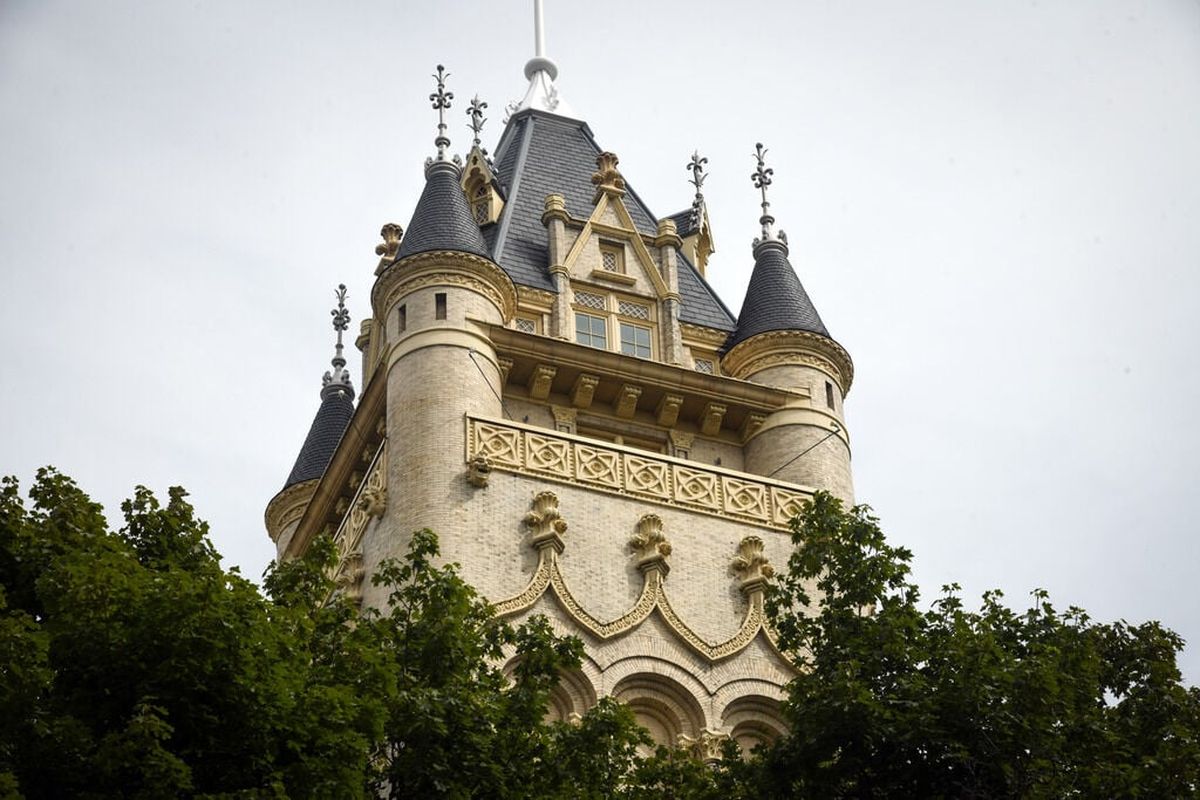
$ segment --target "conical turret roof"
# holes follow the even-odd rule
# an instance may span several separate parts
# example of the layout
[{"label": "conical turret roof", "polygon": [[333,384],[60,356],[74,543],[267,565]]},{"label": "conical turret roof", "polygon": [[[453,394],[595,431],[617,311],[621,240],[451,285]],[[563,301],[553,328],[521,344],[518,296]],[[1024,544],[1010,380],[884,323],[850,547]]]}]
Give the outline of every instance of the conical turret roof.
[{"label": "conical turret roof", "polygon": [[348,327],[350,316],[345,306],[346,288],[344,284],[337,287],[338,306],[331,311],[333,326],[337,336],[331,371],[326,371],[322,379],[321,404],[295,463],[284,485],[285,489],[297,483],[322,478],[355,411],[353,401],[355,393],[346,365],[342,336]]},{"label": "conical turret roof", "polygon": [[335,385],[331,383],[322,389],[322,401],[299,454],[283,488],[309,480],[321,478],[329,464],[344,433],[354,413],[353,388],[348,385]]},{"label": "conical turret roof", "polygon": [[490,258],[488,248],[468,206],[460,184],[460,168],[449,160],[433,160],[426,166],[426,183],[398,252],[398,260],[417,253],[439,250],[459,251]]},{"label": "conical turret roof", "polygon": [[832,338],[789,261],[787,245],[779,239],[769,238],[756,243],[754,250],[755,264],[735,330],[726,343],[726,351],[755,335],[769,331],[786,330],[805,331]]}]

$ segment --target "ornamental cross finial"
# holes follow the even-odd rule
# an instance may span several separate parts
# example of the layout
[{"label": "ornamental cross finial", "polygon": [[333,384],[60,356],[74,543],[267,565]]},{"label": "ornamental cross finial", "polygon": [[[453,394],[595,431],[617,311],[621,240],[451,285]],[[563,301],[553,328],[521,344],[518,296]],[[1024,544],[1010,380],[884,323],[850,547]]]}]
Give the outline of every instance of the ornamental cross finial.
[{"label": "ornamental cross finial", "polygon": [[437,157],[439,161],[445,160],[446,149],[450,146],[450,141],[446,134],[445,111],[451,107],[451,102],[454,97],[453,93],[445,91],[445,80],[451,75],[444,70],[444,66],[439,64],[437,68],[437,73],[433,76],[437,82],[437,91],[429,96],[432,106],[439,113],[438,135],[435,139],[435,144],[438,149]]},{"label": "ornamental cross finial", "polygon": [[693,177],[689,182],[695,187],[697,197],[702,197],[702,187],[707,176],[704,171],[708,160],[706,157],[700,157],[698,151],[694,151],[688,164],[687,167],[693,173]]},{"label": "ornamental cross finial", "polygon": [[327,371],[323,378],[323,398],[325,389],[332,387],[340,389],[350,389],[350,381],[349,374],[345,369],[346,361],[343,354],[343,344],[342,335],[348,328],[350,320],[350,315],[345,305],[347,292],[345,284],[339,284],[335,293],[338,303],[337,307],[331,310],[332,324],[337,336],[335,355],[331,361],[333,372]]},{"label": "ornamental cross finial", "polygon": [[483,126],[487,120],[482,113],[489,105],[485,102],[481,101],[477,94],[476,94],[471,101],[466,113],[470,118],[469,126],[473,132],[474,136],[473,143],[473,147],[479,147],[481,143],[480,134]]},{"label": "ornamental cross finial", "polygon": [[751,175],[754,186],[760,190],[761,196],[762,215],[760,219],[763,240],[768,240],[773,238],[772,226],[776,220],[770,215],[766,189],[772,182],[773,169],[765,166],[764,157],[768,151],[763,147],[762,143],[756,143],[756,152],[753,156],[757,163],[756,170]]},{"label": "ornamental cross finial", "polygon": [[700,227],[701,213],[704,206],[704,199],[702,191],[703,184],[707,177],[704,170],[705,166],[708,162],[708,158],[699,156],[698,150],[694,150],[687,168],[692,171],[693,177],[688,181],[694,186],[696,191],[691,210],[691,223],[696,228]]},{"label": "ornamental cross finial", "polygon": [[333,365],[338,366],[337,361],[341,359],[343,366],[345,362],[342,358],[343,345],[342,336],[347,329],[350,319],[349,313],[345,306],[345,300],[347,296],[347,290],[345,284],[339,284],[335,294],[338,301],[337,308],[331,310],[332,324],[337,336],[336,350],[337,354]]}]

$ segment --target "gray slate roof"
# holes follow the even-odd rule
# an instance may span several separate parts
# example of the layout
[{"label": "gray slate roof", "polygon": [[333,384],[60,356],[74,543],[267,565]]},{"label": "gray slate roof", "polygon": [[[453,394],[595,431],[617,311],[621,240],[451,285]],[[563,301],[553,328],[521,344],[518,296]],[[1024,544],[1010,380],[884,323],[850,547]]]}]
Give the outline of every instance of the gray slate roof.
[{"label": "gray slate roof", "polygon": [[459,168],[451,162],[442,161],[431,164],[426,170],[426,183],[398,252],[398,259],[417,253],[436,250],[454,250],[490,258],[490,251],[468,206],[459,181]]},{"label": "gray slate roof", "polygon": [[322,391],[322,401],[296,461],[285,483],[284,488],[305,481],[322,477],[354,413],[353,391],[335,390]]},{"label": "gray slate roof", "polygon": [[[497,147],[496,174],[508,198],[498,224],[484,231],[494,259],[517,284],[553,292],[553,286],[548,270],[547,232],[541,220],[546,194],[562,193],[571,216],[586,218],[592,213],[594,188],[590,178],[596,170],[596,157],[601,151],[586,123],[531,109],[512,116]],[[734,330],[733,316],[681,252],[679,274],[681,302],[680,319],[684,322],[725,330]],[[627,182],[625,202],[637,230],[652,235],[658,231],[654,216]]]},{"label": "gray slate roof", "polygon": [[787,246],[775,239],[759,243],[754,250],[755,264],[735,330],[725,345],[726,351],[743,341],[762,332],[781,330],[801,330],[832,338],[803,287],[788,259]]},{"label": "gray slate roof", "polygon": [[697,227],[695,209],[691,207],[671,215],[669,217],[676,225],[678,235],[683,239],[695,232]]}]

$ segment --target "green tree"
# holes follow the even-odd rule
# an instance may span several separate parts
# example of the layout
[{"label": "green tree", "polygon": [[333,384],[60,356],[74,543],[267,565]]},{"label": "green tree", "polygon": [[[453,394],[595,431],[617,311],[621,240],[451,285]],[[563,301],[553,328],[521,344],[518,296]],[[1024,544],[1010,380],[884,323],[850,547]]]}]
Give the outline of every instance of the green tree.
[{"label": "green tree", "polygon": [[[544,710],[562,671],[580,666],[580,640],[554,635],[545,619],[535,618],[516,628],[500,621],[452,565],[438,565],[436,536],[417,531],[404,560],[382,563],[373,580],[391,590],[389,609],[361,611],[338,594],[329,576],[337,555],[330,539],[318,539],[302,559],[272,567],[264,579],[265,595],[234,570],[225,570],[183,491],[173,487],[164,506],[144,487],[123,505],[124,527],[112,533],[100,509],[69,479],[48,468],[38,473],[27,508],[14,478],[0,485],[0,797],[364,797],[623,798],[680,785],[674,796],[691,797],[713,774],[675,752],[642,762],[636,753],[650,741],[625,707],[605,699],[576,725],[544,722]],[[511,657],[515,666],[507,676],[500,665]]]},{"label": "green tree", "polygon": [[1183,640],[1156,622],[1097,624],[1078,608],[1057,611],[1043,591],[1034,592],[1032,608],[1018,614],[1002,604],[1000,592],[985,593],[979,611],[967,611],[952,585],[926,610],[919,609],[919,592],[910,577],[911,552],[888,544],[868,507],[845,510],[837,499],[819,492],[793,524],[794,552],[767,600],[783,648],[803,670],[790,686],[786,710],[791,731],[766,754],[761,787],[769,797],[1059,798],[1194,797],[1200,789],[1200,690],[1182,686],[1175,659]]}]

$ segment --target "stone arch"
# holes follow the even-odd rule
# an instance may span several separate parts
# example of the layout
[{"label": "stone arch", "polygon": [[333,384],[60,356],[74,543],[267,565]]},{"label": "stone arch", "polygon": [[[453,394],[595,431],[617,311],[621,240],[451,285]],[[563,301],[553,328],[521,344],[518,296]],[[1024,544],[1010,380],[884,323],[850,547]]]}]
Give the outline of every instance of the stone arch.
[{"label": "stone arch", "polygon": [[779,700],[761,695],[745,695],[735,699],[726,706],[722,715],[722,727],[739,745],[745,754],[751,752],[755,747],[772,743],[786,732],[786,726],[783,719]]},{"label": "stone arch", "polygon": [[705,716],[701,705],[697,698],[679,683],[665,675],[646,672],[639,672],[624,677],[613,687],[612,696],[629,707],[640,724],[647,729],[656,745],[677,746],[681,736],[696,739],[705,728]]},{"label": "stone arch", "polygon": [[579,668],[561,672],[559,682],[551,691],[546,716],[546,721],[572,721],[583,715],[597,703],[597,695],[592,683]]}]

